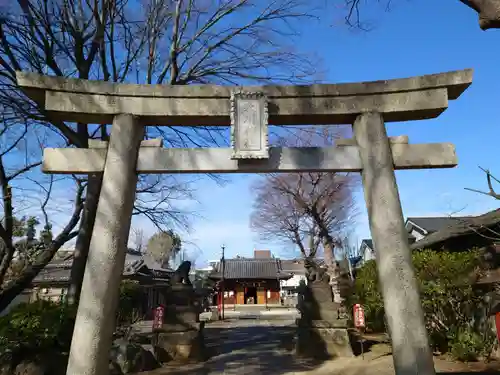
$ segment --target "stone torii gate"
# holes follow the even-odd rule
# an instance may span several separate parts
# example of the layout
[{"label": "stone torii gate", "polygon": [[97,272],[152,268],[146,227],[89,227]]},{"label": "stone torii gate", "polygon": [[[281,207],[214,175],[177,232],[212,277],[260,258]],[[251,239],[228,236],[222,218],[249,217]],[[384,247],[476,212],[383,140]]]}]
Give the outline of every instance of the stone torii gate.
[{"label": "stone torii gate", "polygon": [[[120,277],[123,268],[138,173],[253,173],[321,171],[361,172],[372,237],[375,246],[379,276],[393,349],[395,368],[398,375],[431,375],[435,373],[408,244],[394,169],[448,168],[456,166],[457,160],[453,144],[409,144],[406,136],[388,138],[384,122],[428,119],[437,117],[448,107],[448,100],[457,99],[472,82],[472,70],[459,71],[401,79],[360,83],[293,86],[231,87],[206,85],[200,86],[178,86],[119,84],[52,77],[22,72],[17,73],[18,84],[55,119],[85,123],[112,124],[109,144],[98,142],[88,149],[65,148],[44,150],[43,169],[44,173],[67,173],[78,174],[103,173],[103,181],[75,326],[67,371],[67,375],[102,375],[108,372],[108,354],[111,344]],[[144,125],[207,126],[231,126],[232,148],[162,148],[159,142],[144,141]],[[342,140],[333,147],[281,148],[268,146],[267,125],[353,124],[354,139]]]}]

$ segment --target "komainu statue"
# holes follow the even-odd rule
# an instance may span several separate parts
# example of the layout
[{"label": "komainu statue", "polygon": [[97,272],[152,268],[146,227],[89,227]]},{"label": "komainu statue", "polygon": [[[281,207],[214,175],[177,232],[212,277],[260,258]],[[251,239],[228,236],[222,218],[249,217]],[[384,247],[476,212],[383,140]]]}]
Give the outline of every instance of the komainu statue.
[{"label": "komainu statue", "polygon": [[319,266],[315,260],[310,257],[306,257],[304,262],[304,266],[306,270],[306,275],[308,282],[321,282],[329,284],[330,280],[330,276],[326,273],[326,269]]},{"label": "komainu statue", "polygon": [[177,284],[192,285],[192,284],[189,278],[189,274],[191,266],[191,262],[189,261],[183,261],[174,273],[171,280],[173,284]]}]

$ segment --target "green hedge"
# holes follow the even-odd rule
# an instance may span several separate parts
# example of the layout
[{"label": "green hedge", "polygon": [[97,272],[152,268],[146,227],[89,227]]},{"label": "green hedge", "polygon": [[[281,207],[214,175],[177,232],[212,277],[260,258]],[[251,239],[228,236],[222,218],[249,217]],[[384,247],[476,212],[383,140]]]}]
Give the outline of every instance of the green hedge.
[{"label": "green hedge", "polygon": [[120,287],[120,291],[119,304],[117,312],[117,325],[128,325],[140,319],[142,293],[143,289],[137,281],[127,280],[122,280]]},{"label": "green hedge", "polygon": [[[54,302],[41,299],[31,303],[25,303],[17,305],[7,314],[0,318],[0,362],[24,360],[49,352],[54,353],[64,353],[69,350],[76,313],[76,306],[62,302]],[[120,296],[117,314],[117,325],[129,324],[137,319],[137,304],[140,303],[141,291],[140,285],[136,282],[124,280],[120,287]]]},{"label": "green hedge", "polygon": [[30,356],[36,356],[45,352],[63,352],[68,350],[71,340],[71,336],[74,323],[76,310],[74,306],[47,301],[40,300],[33,303],[21,304],[16,306],[6,315],[0,318],[0,357],[4,360],[15,360],[21,356],[25,359]]},{"label": "green hedge", "polygon": [[[480,262],[481,257],[479,251],[452,252],[424,250],[413,253],[412,257],[415,270],[419,283],[421,299],[430,340],[433,349],[443,353],[449,352],[461,360],[474,360],[488,355],[491,351],[495,338],[492,332],[485,325],[486,316],[477,316],[484,304],[483,299],[484,292],[471,287],[483,271]],[[352,309],[353,303],[360,303],[364,306],[367,328],[376,332],[386,331],[382,296],[379,289],[376,264],[373,260],[365,264],[357,273],[352,295],[348,299],[348,307]]]}]

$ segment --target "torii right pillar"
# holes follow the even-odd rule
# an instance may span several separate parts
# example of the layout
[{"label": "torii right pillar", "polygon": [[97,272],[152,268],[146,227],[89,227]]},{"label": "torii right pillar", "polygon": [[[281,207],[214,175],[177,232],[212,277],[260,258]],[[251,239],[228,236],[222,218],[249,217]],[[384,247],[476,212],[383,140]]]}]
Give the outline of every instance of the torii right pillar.
[{"label": "torii right pillar", "polygon": [[368,211],[369,223],[376,256],[379,281],[382,291],[386,316],[392,344],[395,373],[399,375],[434,375],[435,371],[423,314],[418,288],[412,263],[411,254],[397,186],[391,149],[382,114],[375,112],[367,112],[359,115],[354,123],[353,128],[363,169],[361,173],[365,199]]}]

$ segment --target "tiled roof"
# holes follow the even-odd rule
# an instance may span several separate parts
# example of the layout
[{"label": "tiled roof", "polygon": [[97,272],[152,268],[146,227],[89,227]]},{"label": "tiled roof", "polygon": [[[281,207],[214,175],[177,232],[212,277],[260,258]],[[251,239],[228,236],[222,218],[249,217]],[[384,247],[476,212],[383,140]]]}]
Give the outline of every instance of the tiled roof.
[{"label": "tiled roof", "polygon": [[33,280],[34,283],[53,282],[68,282],[70,278],[72,260],[68,262],[60,262],[49,264],[43,269],[40,272]]},{"label": "tiled roof", "polygon": [[[73,256],[68,256],[66,251],[66,255],[62,256],[59,254],[43,269],[40,272],[33,280],[35,284],[39,283],[56,282],[68,282],[70,278],[72,264],[73,260]],[[128,276],[136,274],[144,265],[150,272],[151,270],[154,277],[162,277],[173,272],[173,270],[163,268],[156,262],[144,256],[140,253],[133,250],[129,249],[126,256],[123,273],[124,276]]]},{"label": "tiled roof", "polygon": [[436,232],[432,233],[418,241],[412,245],[412,249],[421,249],[427,247],[431,247],[435,248],[441,246],[450,239],[477,233],[481,233],[488,230],[489,227],[492,232],[497,232],[500,228],[500,208],[489,212],[485,214],[473,217],[455,218],[453,225],[449,225]]},{"label": "tiled roof", "polygon": [[468,220],[472,218],[471,216],[466,217],[408,217],[407,220],[419,227],[430,233],[436,232],[443,229],[454,226],[459,223]]},{"label": "tiled roof", "polygon": [[[292,276],[282,270],[279,259],[246,259],[243,258],[239,259],[225,259],[224,278],[227,279],[268,279],[287,278]],[[221,278],[222,274],[222,269],[220,261],[216,266],[216,271],[210,276],[213,278]]]},{"label": "tiled roof", "polygon": [[361,244],[362,246],[364,242],[368,248],[373,249],[373,241],[370,239],[364,239],[361,242]]}]

